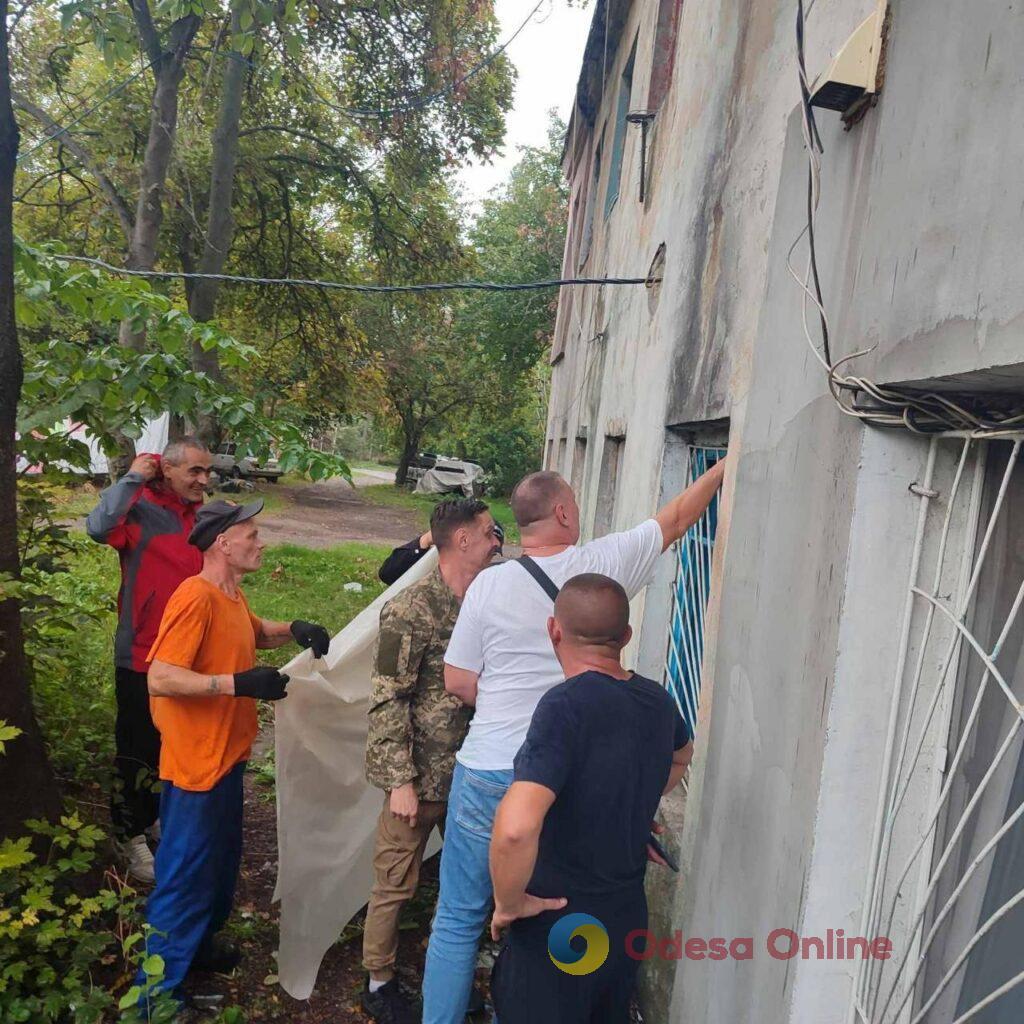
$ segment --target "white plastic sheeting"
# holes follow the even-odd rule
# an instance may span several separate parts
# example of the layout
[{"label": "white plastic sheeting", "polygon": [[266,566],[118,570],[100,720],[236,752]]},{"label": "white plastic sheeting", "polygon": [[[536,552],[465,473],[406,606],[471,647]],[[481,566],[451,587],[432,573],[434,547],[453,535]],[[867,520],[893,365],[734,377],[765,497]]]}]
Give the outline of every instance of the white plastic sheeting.
[{"label": "white plastic sheeting", "polygon": [[[87,472],[80,466],[72,466],[65,462],[57,463],[57,468],[70,472],[85,473],[94,476],[104,475],[109,472],[108,460],[95,436],[90,433],[85,425],[66,420],[63,426],[71,438],[84,443],[89,449],[89,467]],[[168,442],[170,418],[168,413],[164,413],[155,419],[146,421],[141,434],[134,444],[138,453],[162,453]],[[41,472],[42,466],[31,466],[23,459],[19,459],[17,471],[31,474]]]},{"label": "white plastic sheeting", "polygon": [[[278,971],[281,986],[296,999],[309,998],[323,957],[346,924],[367,901],[372,883],[372,855],[382,793],[364,781],[364,758],[373,655],[382,605],[410,584],[426,575],[437,563],[434,548],[334,637],[325,659],[317,660],[305,650],[283,669],[290,677],[287,699],[275,704],[276,784],[279,863],[275,899],[281,901]],[[438,848],[436,833],[427,850],[428,856]]]}]

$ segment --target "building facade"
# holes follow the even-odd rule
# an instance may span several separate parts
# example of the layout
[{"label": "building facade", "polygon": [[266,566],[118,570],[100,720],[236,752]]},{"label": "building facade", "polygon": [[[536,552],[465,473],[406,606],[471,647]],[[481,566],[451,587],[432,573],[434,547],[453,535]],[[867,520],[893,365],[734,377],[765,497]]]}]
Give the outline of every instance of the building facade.
[{"label": "building facade", "polygon": [[[1024,1021],[1024,620],[1018,614],[1024,589],[1024,480],[1013,413],[1024,394],[1024,15],[1018,4],[934,0],[819,0],[807,5],[803,39],[807,77],[813,82],[872,13],[886,19],[879,94],[845,123],[835,111],[813,111],[821,148],[814,247],[832,362],[867,351],[840,371],[878,384],[948,396],[950,429],[928,436],[911,408],[902,427],[877,427],[840,411],[822,364],[824,340],[817,310],[795,278],[807,282],[809,158],[799,83],[796,0],[605,0],[597,2],[563,157],[571,192],[564,277],[649,276],[648,286],[587,285],[561,289],[544,462],[574,483],[587,536],[627,527],[649,515],[728,444],[732,464],[718,508],[662,567],[661,577],[634,603],[635,666],[669,686],[696,727],[697,747],[686,791],[663,801],[670,848],[680,857],[681,874],[650,870],[651,931],[660,938],[752,940],[721,960],[667,942],[642,969],[641,1010],[653,1024],[937,1024]],[[850,937],[892,944],[868,956]]]}]

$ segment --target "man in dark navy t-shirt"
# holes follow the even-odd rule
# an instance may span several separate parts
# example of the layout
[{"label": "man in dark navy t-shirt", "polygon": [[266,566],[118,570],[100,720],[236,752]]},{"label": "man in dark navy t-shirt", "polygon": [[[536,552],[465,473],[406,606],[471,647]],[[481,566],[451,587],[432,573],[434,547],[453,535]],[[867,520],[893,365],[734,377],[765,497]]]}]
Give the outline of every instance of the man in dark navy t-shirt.
[{"label": "man in dark navy t-shirt", "polygon": [[628,1021],[637,963],[625,954],[625,937],[631,930],[647,928],[647,909],[643,884],[652,822],[662,795],[678,784],[692,753],[692,740],[673,700],[661,685],[622,668],[621,652],[631,638],[628,598],[619,583],[595,573],[569,579],[559,594],[547,629],[567,679],[542,697],[515,762],[514,781],[497,812],[489,855],[496,902],[491,932],[496,938],[508,927],[508,943],[496,962],[491,990],[500,1024],[570,1024],[578,1021],[611,1024]]}]

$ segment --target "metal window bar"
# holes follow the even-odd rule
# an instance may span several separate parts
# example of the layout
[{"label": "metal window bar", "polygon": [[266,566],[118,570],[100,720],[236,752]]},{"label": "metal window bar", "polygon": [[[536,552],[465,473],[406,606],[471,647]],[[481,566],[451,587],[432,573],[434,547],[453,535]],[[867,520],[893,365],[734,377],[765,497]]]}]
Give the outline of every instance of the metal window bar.
[{"label": "metal window bar", "polygon": [[[674,698],[691,733],[695,736],[705,638],[704,625],[710,590],[711,565],[718,520],[719,498],[717,493],[702,517],[675,546],[676,570],[672,588],[672,608],[665,671],[665,684]],[[686,482],[692,483],[725,455],[725,448],[690,445]]]},{"label": "metal window bar", "polygon": [[[1020,737],[1024,736],[1024,705],[996,662],[1024,604],[1023,578],[990,651],[985,649],[968,624],[997,523],[1008,507],[1006,497],[1013,474],[1019,471],[1021,438],[1014,441],[986,522],[979,523],[987,443],[965,438],[949,495],[938,500],[946,505],[931,586],[918,583],[931,502],[940,496],[931,489],[938,445],[949,442],[933,438],[922,485],[916,489],[921,501],[899,646],[882,775],[882,790],[872,844],[872,855],[860,935],[887,936],[901,913],[907,923],[904,945],[890,964],[865,959],[857,967],[848,1020],[869,1024],[939,1024],[930,1013],[983,938],[1024,900],[1024,886],[992,912],[983,905],[968,917],[974,932],[931,988],[926,973],[937,937],[971,882],[1024,817],[1024,801],[1007,809],[1001,824],[988,836],[975,836],[980,845],[967,864],[959,845],[967,830],[980,827],[975,813],[989,788],[1012,749],[1021,757]],[[930,736],[952,737],[953,691],[974,658],[984,670],[951,758],[933,778],[929,804],[916,826],[917,840],[898,872],[890,869],[896,827],[914,821],[909,793],[921,790],[922,753]],[[995,750],[968,750],[986,695],[1000,691],[1007,702],[1012,722]],[[966,514],[959,594],[939,592],[950,552],[950,530],[955,510]],[[1024,981],[1022,970],[964,1009],[958,1005],[954,1024],[966,1024]],[[973,775],[969,798],[961,811],[953,808],[949,799],[959,772],[966,779],[969,760]],[[911,667],[909,656],[911,625],[924,611],[917,657]],[[941,657],[936,651],[935,622],[945,623],[952,634]],[[924,673],[933,673],[934,691],[926,708],[919,709]],[[969,456],[974,456],[973,480],[961,499]],[[903,888],[915,869],[919,879],[916,893]],[[943,897],[942,885],[953,888]],[[988,762],[982,773],[979,758]]]}]

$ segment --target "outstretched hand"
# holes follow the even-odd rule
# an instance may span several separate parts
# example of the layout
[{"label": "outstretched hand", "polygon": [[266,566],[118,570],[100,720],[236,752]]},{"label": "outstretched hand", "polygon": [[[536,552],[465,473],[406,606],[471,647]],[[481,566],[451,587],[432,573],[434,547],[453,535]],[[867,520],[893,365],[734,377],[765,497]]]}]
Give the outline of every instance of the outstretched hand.
[{"label": "outstretched hand", "polygon": [[520,919],[534,917],[546,911],[563,909],[567,904],[567,898],[541,898],[525,893],[516,906],[507,908],[496,904],[491,923],[491,936],[494,941],[498,941],[513,921]]},{"label": "outstretched hand", "polygon": [[290,632],[298,644],[303,648],[312,649],[315,658],[322,658],[327,654],[330,644],[330,637],[327,631],[323,626],[301,620],[294,620],[290,626]]}]

